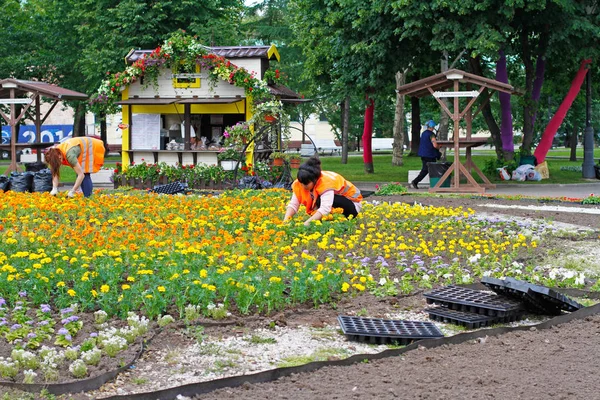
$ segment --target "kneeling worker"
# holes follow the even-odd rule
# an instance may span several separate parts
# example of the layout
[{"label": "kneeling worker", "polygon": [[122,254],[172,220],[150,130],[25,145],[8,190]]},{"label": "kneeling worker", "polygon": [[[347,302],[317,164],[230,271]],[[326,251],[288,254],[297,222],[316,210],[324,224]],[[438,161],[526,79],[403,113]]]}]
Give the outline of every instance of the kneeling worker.
[{"label": "kneeling worker", "polygon": [[321,170],[321,163],[318,157],[312,157],[298,168],[297,178],[292,185],[293,195],[285,213],[284,222],[296,215],[301,204],[305,206],[307,212],[310,216],[304,223],[307,227],[311,221],[319,220],[331,212],[331,208],[342,208],[345,217],[351,216],[356,217],[362,207],[361,202],[363,198],[359,189],[340,175],[334,172]]}]

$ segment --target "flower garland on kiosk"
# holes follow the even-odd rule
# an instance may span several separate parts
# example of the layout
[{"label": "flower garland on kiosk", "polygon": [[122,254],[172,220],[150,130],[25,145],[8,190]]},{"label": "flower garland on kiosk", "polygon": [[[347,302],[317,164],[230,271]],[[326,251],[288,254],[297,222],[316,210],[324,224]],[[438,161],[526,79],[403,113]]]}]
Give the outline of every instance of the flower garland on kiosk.
[{"label": "flower garland on kiosk", "polygon": [[200,65],[203,71],[207,71],[209,80],[212,88],[222,79],[238,87],[244,88],[245,96],[252,98],[253,117],[245,123],[249,126],[263,120],[266,114],[279,116],[284,127],[284,123],[289,121],[289,117],[283,112],[283,106],[280,100],[273,96],[268,88],[267,79],[272,80],[273,76],[280,77],[279,71],[267,71],[265,80],[259,79],[243,67],[239,67],[223,57],[210,53],[207,47],[198,42],[197,37],[188,35],[184,30],[179,30],[171,35],[163,44],[130,65],[124,71],[112,74],[107,72],[108,78],[102,82],[97,92],[90,100],[90,108],[96,113],[112,114],[120,111],[115,103],[120,99],[122,89],[144,76],[144,87],[151,86],[158,88],[158,77],[162,67],[170,67],[174,73],[180,70],[193,70],[194,65]]}]

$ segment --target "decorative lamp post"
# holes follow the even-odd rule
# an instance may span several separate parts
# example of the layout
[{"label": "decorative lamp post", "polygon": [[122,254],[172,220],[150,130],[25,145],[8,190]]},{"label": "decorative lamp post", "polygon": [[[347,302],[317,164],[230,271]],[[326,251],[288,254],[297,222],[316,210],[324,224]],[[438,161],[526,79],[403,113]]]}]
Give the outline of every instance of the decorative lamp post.
[{"label": "decorative lamp post", "polygon": [[582,167],[582,172],[583,178],[590,179],[596,178],[594,164],[594,135],[593,128],[591,124],[591,69],[589,69],[586,78],[586,127],[584,133],[584,157]]}]

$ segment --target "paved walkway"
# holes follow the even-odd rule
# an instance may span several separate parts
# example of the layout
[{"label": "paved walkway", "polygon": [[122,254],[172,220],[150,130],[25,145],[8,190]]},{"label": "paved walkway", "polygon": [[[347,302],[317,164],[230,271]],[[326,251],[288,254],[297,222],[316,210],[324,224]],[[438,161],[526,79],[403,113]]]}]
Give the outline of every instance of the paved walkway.
[{"label": "paved walkway", "polygon": [[[535,184],[528,183],[520,184],[497,184],[495,189],[486,190],[486,194],[520,195],[542,197],[562,197],[583,198],[588,197],[591,193],[600,196],[600,180],[594,180],[589,183],[567,184],[543,184],[545,183]],[[354,182],[360,190],[376,191],[376,185],[383,185],[386,183],[366,182]],[[426,193],[429,188],[424,185],[419,185],[423,189],[416,190],[409,187],[409,192]]]}]

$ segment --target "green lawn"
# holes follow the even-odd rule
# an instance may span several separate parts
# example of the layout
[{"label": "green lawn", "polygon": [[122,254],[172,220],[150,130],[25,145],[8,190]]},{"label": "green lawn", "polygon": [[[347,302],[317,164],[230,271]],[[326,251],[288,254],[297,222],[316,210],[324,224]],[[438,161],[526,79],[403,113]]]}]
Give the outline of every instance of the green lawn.
[{"label": "green lawn", "polygon": [[[407,182],[408,170],[421,170],[421,161],[419,157],[409,157],[404,155],[404,166],[392,166],[391,162],[392,156],[391,154],[378,154],[373,156],[374,170],[373,174],[364,173],[364,165],[362,155],[351,155],[348,159],[348,164],[341,164],[341,157],[322,157],[322,169],[338,172],[351,181],[358,182]],[[576,183],[589,182],[582,178],[581,172],[560,170],[561,166],[580,167],[583,161],[583,149],[578,149],[577,156],[578,161],[572,162],[568,160],[570,149],[554,149],[549,152],[547,159],[550,172],[550,179],[537,182],[528,181],[523,184],[566,183]],[[486,160],[492,160],[496,157],[494,150],[477,150],[473,158],[476,164],[480,169],[484,168]],[[75,178],[74,170],[64,166],[61,170],[61,182],[74,182]],[[121,161],[119,157],[111,156],[105,161],[105,166],[112,166]],[[0,165],[0,173],[4,172],[8,166],[7,161]],[[595,149],[594,156],[595,160],[600,159],[600,149]],[[501,181],[495,177],[491,180],[497,183]],[[453,157],[449,156],[447,161],[453,161]]]}]

